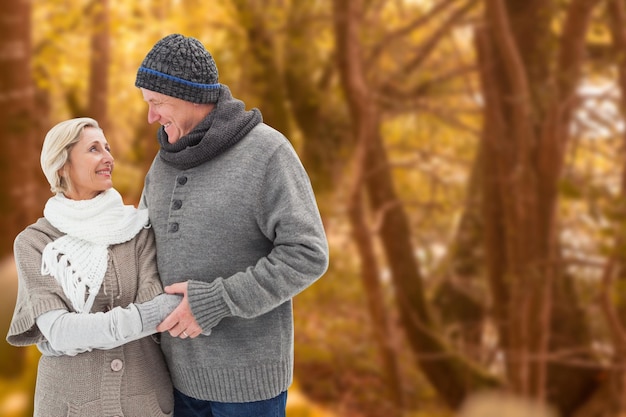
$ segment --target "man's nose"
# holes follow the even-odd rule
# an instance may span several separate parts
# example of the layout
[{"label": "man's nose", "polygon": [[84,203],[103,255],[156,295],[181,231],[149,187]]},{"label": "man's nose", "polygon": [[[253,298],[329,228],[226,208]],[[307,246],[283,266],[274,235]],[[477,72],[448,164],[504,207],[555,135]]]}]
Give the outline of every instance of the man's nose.
[{"label": "man's nose", "polygon": [[148,120],[149,124],[151,124],[155,122],[159,119],[159,115],[150,107],[148,111]]}]

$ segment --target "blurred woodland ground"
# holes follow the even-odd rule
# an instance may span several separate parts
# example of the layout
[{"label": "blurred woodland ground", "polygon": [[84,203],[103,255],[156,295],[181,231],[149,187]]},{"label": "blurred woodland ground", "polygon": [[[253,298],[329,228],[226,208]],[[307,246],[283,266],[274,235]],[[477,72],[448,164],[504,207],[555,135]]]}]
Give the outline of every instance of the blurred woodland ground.
[{"label": "blurred woodland ground", "polygon": [[[44,133],[61,119],[91,116],[100,122],[116,156],[115,185],[129,204],[137,204],[144,175],[156,152],[155,127],[147,124],[146,106],[134,84],[136,69],[152,44],[173,31],[200,39],[214,55],[222,83],[229,85],[234,96],[262,110],[265,122],[282,131],[294,144],[311,178],[330,241],[331,262],[328,274],[296,298],[296,381],[289,395],[289,417],[353,416],[462,417],[609,417],[626,415],[626,129],[626,0],[129,0],[3,1],[0,25],[0,266],[2,330],[7,328],[14,304],[16,280],[11,252],[14,235],[38,218],[50,194],[38,163]],[[38,352],[34,348],[17,349],[0,342],[0,416],[29,416]]]}]

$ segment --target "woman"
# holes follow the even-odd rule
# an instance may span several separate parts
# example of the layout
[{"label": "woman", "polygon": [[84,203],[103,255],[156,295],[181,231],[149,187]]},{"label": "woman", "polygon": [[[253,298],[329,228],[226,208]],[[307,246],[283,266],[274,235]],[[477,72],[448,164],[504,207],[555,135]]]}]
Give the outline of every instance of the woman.
[{"label": "woman", "polygon": [[44,355],[40,358],[35,393],[35,416],[171,416],[173,405],[172,384],[160,347],[150,335],[156,332],[156,327],[179,303],[180,297],[163,294],[156,266],[154,236],[148,222],[147,211],[124,205],[121,196],[112,186],[114,160],[105,137],[94,119],[78,118],[61,122],[50,130],[45,138],[41,155],[41,165],[55,195],[46,202],[43,217],[20,233],[13,244],[19,283],[16,306],[7,338],[8,343],[18,346],[37,344]]}]

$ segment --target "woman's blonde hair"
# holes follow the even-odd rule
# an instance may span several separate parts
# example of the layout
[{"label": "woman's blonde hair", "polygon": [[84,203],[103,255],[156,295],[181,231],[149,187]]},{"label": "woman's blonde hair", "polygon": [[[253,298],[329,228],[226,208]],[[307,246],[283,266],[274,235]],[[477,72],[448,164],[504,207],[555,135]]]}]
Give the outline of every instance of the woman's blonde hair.
[{"label": "woman's blonde hair", "polygon": [[62,193],[66,192],[72,187],[69,178],[61,175],[61,171],[69,160],[69,153],[72,148],[81,138],[85,128],[90,127],[100,129],[97,121],[91,118],[85,117],[66,120],[59,123],[49,130],[45,137],[40,158],[41,167],[51,187],[52,193]]}]

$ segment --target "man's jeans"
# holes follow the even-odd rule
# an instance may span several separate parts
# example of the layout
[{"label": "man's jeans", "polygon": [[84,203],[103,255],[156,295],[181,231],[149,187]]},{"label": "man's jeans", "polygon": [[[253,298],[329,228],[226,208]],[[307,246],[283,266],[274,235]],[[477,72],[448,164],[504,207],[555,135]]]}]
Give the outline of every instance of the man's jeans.
[{"label": "man's jeans", "polygon": [[227,403],[201,400],[189,397],[175,389],[174,396],[175,401],[174,410],[174,417],[285,417],[286,411],[287,392],[286,391],[271,399],[259,401],[243,403]]}]

